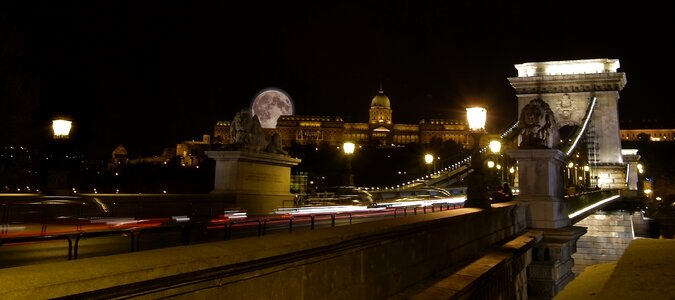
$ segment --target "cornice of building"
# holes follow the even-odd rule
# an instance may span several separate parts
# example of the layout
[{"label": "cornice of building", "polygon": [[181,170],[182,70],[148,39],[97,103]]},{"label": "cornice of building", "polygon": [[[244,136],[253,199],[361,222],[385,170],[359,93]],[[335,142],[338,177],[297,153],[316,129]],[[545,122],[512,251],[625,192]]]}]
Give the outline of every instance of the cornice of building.
[{"label": "cornice of building", "polygon": [[627,82],[625,73],[621,72],[615,73],[578,74],[564,75],[551,75],[523,77],[512,77],[508,78],[511,85],[516,91],[519,94],[546,93],[558,93],[606,91],[619,91],[623,89]]}]

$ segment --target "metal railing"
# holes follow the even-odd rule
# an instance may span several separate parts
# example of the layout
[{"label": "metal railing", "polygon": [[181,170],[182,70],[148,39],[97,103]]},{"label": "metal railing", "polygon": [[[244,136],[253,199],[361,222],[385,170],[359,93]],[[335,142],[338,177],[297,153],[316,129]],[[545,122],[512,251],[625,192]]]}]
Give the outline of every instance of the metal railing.
[{"label": "metal railing", "polygon": [[[67,241],[67,260],[78,259],[81,255],[82,240],[116,236],[128,237],[130,245],[128,251],[133,252],[141,251],[140,243],[142,237],[149,234],[180,233],[180,239],[181,245],[189,245],[191,241],[191,234],[195,229],[206,230],[223,230],[223,240],[230,240],[236,228],[257,228],[257,236],[262,237],[268,232],[270,224],[282,222],[287,224],[289,233],[304,220],[308,220],[310,230],[314,230],[323,217],[330,222],[330,226],[335,228],[337,219],[347,220],[349,225],[353,224],[353,219],[359,213],[349,212],[327,213],[285,216],[279,217],[268,217],[260,219],[253,219],[231,220],[222,223],[208,222],[174,222],[169,218],[155,226],[145,227],[141,226],[117,229],[105,229],[77,226],[70,231],[57,234],[50,234],[44,231],[48,229],[50,224],[35,224],[45,229],[32,235],[20,236],[11,236],[4,233],[0,235],[0,246],[21,243],[32,243],[59,240]],[[416,215],[420,212],[425,213],[461,208],[462,204],[440,203],[429,206],[418,206],[391,207],[381,211],[377,215],[389,215],[395,218],[400,216],[400,210],[405,217],[410,210]],[[6,211],[3,205],[3,218]],[[239,233],[245,235],[243,231]]]}]

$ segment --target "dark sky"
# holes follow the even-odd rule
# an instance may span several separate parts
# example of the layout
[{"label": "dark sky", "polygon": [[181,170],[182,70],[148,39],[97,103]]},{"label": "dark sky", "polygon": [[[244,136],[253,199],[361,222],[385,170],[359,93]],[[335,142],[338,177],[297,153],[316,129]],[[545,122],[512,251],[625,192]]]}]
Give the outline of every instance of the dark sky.
[{"label": "dark sky", "polygon": [[514,64],[539,61],[596,58],[617,58],[629,82],[620,95],[620,118],[668,118],[671,113],[648,104],[668,102],[672,58],[672,6],[665,1],[628,3],[587,1],[329,1],[3,1],[0,5],[0,144],[37,144],[47,136],[50,116],[64,113],[75,120],[74,138],[90,153],[107,157],[116,146],[124,143],[131,155],[152,155],[183,140],[200,139],[202,134],[211,134],[216,120],[231,120],[236,112],[248,105],[259,90],[272,86],[286,90],[294,100],[297,115],[339,115],[351,122],[366,122],[370,101],[382,84],[393,105],[395,123],[416,123],[423,118],[464,118],[464,106],[476,99],[488,104],[488,129],[496,133],[516,119],[516,96],[507,79],[517,75]]}]

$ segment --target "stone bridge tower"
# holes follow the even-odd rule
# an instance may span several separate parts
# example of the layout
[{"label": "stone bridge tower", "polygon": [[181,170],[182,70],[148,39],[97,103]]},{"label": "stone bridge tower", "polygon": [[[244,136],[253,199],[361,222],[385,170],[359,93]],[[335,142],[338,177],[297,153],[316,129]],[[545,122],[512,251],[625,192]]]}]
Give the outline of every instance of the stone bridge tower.
[{"label": "stone bridge tower", "polygon": [[[515,65],[518,72],[518,77],[507,78],[518,95],[518,112],[533,99],[540,98],[546,102],[554,112],[559,130],[566,126],[582,128],[586,127],[582,142],[586,142],[588,162],[591,169],[591,184],[606,188],[625,188],[625,171],[621,148],[621,141],[619,131],[618,108],[619,93],[627,83],[625,73],[617,71],[620,65],[617,59],[604,59],[597,59],[539,62],[524,63]],[[589,122],[585,125],[584,118],[594,97],[596,100],[594,110]]]}]

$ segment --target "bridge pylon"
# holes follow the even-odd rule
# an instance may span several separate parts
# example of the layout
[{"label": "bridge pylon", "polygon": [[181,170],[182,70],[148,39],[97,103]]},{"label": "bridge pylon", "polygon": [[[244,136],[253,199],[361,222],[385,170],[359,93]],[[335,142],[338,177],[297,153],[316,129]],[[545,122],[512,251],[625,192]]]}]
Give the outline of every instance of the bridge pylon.
[{"label": "bridge pylon", "polygon": [[[546,102],[554,113],[557,122],[558,130],[567,126],[584,128],[581,141],[587,144],[585,149],[590,169],[590,185],[602,188],[626,188],[626,178],[625,165],[621,151],[621,141],[619,131],[618,106],[619,93],[627,83],[625,73],[617,71],[620,66],[618,59],[601,58],[563,61],[532,62],[515,64],[519,76],[507,78],[516,92],[519,113],[532,99],[539,98]],[[595,105],[590,119],[585,120],[585,114],[592,103]]]}]

